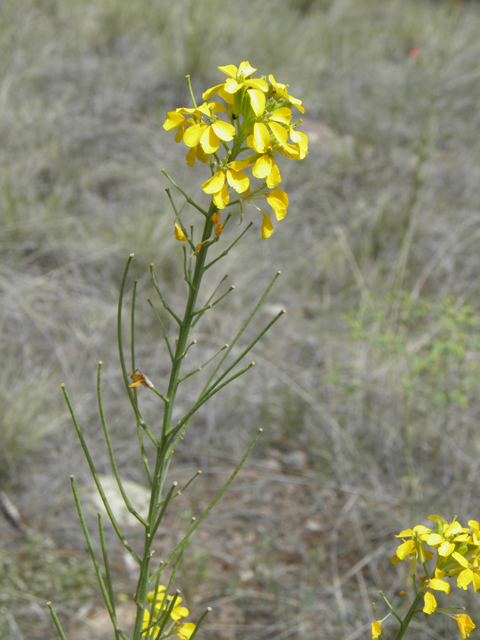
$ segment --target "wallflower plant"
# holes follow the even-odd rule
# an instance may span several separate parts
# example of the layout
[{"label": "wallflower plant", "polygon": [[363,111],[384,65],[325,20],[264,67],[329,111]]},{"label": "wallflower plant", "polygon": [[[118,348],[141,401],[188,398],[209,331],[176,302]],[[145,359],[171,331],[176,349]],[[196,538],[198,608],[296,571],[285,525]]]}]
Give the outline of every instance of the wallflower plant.
[{"label": "wallflower plant", "polygon": [[[479,556],[480,550],[479,523],[473,519],[468,522],[469,527],[464,527],[455,519],[450,523],[439,516],[433,515],[428,517],[435,522],[434,529],[421,525],[400,532],[396,537],[402,540],[391,560],[394,565],[405,560],[409,561],[409,574],[413,582],[414,594],[409,608],[403,620],[382,592],[379,592],[391,612],[382,620],[377,620],[372,623],[372,639],[379,638],[383,640],[382,631],[382,622],[392,614],[400,624],[395,640],[403,638],[415,614],[424,614],[442,613],[456,619],[462,639],[465,639],[476,626],[468,614],[456,612],[464,610],[453,607],[438,607],[436,598],[432,591],[450,594],[452,581],[458,588],[466,590],[471,584],[475,593],[480,589],[480,579]],[[418,563],[423,568],[422,575],[418,575]],[[429,563],[435,558],[434,564]]]},{"label": "wallflower plant", "polygon": [[[124,345],[124,301],[133,253],[128,258],[120,288],[117,322],[117,332],[121,371],[139,441],[138,453],[150,493],[148,513],[140,513],[127,494],[116,460],[102,398],[102,362],[97,368],[97,394],[100,418],[113,473],[126,506],[143,530],[143,543],[139,549],[129,542],[110,505],[66,387],[62,388],[79,440],[111,526],[138,569],[138,580],[132,597],[136,611],[135,626],[131,631],[121,627],[117,615],[117,596],[110,566],[110,550],[106,541],[102,516],[98,514],[98,529],[101,554],[95,549],[81,503],[75,479],[71,475],[71,485],[78,514],[116,640],[162,639],[171,637],[193,640],[209,610],[205,611],[196,622],[186,621],[190,614],[175,587],[177,572],[188,541],[199,525],[227,489],[245,462],[260,434],[260,428],[246,453],[219,494],[197,520],[193,519],[176,547],[163,559],[155,556],[156,534],[169,507],[199,475],[200,470],[180,490],[176,482],[167,482],[172,455],[194,416],[211,398],[253,366],[254,362],[245,363],[244,358],[262,337],[283,314],[283,309],[244,347],[238,345],[246,329],[264,302],[278,277],[278,272],[229,344],[218,344],[214,356],[206,357],[203,364],[183,372],[188,349],[200,347],[193,335],[196,325],[233,290],[234,286],[222,291],[227,276],[218,277],[218,264],[246,235],[253,223],[240,230],[232,225],[224,232],[233,214],[224,212],[227,206],[238,206],[242,223],[245,204],[250,203],[262,213],[261,233],[264,240],[274,232],[271,217],[256,204],[266,202],[279,221],[285,217],[289,203],[287,193],[278,187],[281,182],[280,168],[283,159],[300,161],[308,154],[308,136],[296,130],[301,121],[292,122],[292,108],[304,112],[301,101],[288,93],[288,85],[278,83],[273,76],[254,78],[255,69],[246,61],[237,67],[230,64],[219,68],[227,80],[203,92],[203,103],[197,105],[189,76],[187,81],[192,102],[192,107],[180,107],[168,113],[163,128],[174,133],[176,142],[184,142],[187,148],[186,164],[192,168],[197,160],[205,165],[206,173],[202,188],[208,200],[207,208],[196,202],[163,170],[164,174],[183,199],[179,208],[169,188],[167,192],[173,211],[172,225],[174,236],[182,245],[185,298],[183,313],[175,311],[164,296],[151,264],[150,271],[153,290],[158,297],[159,310],[152,300],[148,302],[158,322],[160,338],[165,344],[165,353],[170,363],[170,373],[165,380],[153,369],[139,368],[137,362],[135,319],[137,301],[135,280],[132,289],[128,351]],[[202,389],[187,408],[176,400],[180,386],[187,386],[193,376],[203,376]],[[215,265],[211,273],[216,280],[212,293],[204,293],[203,276]],[[187,202],[198,221],[188,227],[181,214]],[[52,604],[48,603],[55,627],[62,640],[67,639]],[[151,418],[144,395],[153,394],[159,413]],[[175,328],[174,336],[164,321],[165,314],[169,314]],[[209,253],[220,242],[225,244],[212,258]]]},{"label": "wallflower plant", "polygon": [[[137,582],[132,598],[136,611],[134,630],[122,629],[117,616],[117,598],[102,516],[97,515],[101,555],[95,549],[73,475],[71,481],[75,504],[116,640],[163,640],[167,638],[194,640],[210,608],[193,623],[175,584],[181,560],[190,538],[240,471],[260,434],[261,428],[222,490],[198,519],[193,518],[180,540],[165,558],[155,558],[156,534],[170,506],[199,477],[200,470],[179,490],[177,482],[167,482],[173,453],[197,412],[215,395],[255,365],[243,360],[285,311],[281,310],[245,347],[236,346],[280,275],[278,271],[230,343],[221,345],[200,365],[184,373],[185,359],[189,350],[200,346],[193,336],[196,325],[235,288],[222,289],[227,276],[218,277],[219,262],[245,237],[253,222],[240,229],[228,224],[233,214],[226,207],[237,207],[242,224],[245,205],[252,204],[261,214],[261,238],[268,239],[274,231],[271,215],[257,205],[267,203],[278,222],[286,217],[289,201],[287,193],[280,188],[282,163],[289,160],[301,161],[308,153],[308,137],[297,128],[302,119],[294,121],[292,109],[304,113],[302,102],[288,93],[289,86],[276,81],[273,75],[253,77],[256,70],[246,60],[237,67],[231,64],[218,68],[227,79],[202,93],[203,103],[197,104],[189,76],[187,80],[192,106],[168,111],[163,127],[187,146],[186,163],[192,168],[197,161],[205,165],[206,177],[201,186],[209,205],[196,202],[164,169],[163,174],[184,200],[178,207],[170,189],[166,191],[173,210],[173,236],[182,245],[185,297],[183,313],[174,310],[167,301],[150,264],[151,283],[161,310],[151,300],[147,300],[158,322],[159,331],[171,369],[165,380],[153,369],[146,373],[137,366],[135,319],[136,311],[136,281],[132,288],[128,352],[124,345],[124,301],[133,254],[129,255],[122,279],[118,304],[117,331],[121,371],[138,437],[139,455],[150,494],[148,512],[141,515],[128,496],[117,464],[102,400],[102,362],[97,369],[97,394],[100,418],[113,473],[126,506],[144,531],[143,544],[137,549],[130,543],[113,513],[66,387],[61,385],[85,457],[112,528],[137,567]],[[480,588],[480,524],[472,519],[465,528],[455,519],[450,523],[439,516],[430,516],[435,528],[420,525],[399,532],[400,542],[391,563],[408,561],[413,590],[410,607],[403,618],[380,591],[389,613],[383,620],[376,619],[371,626],[372,638],[383,639],[382,622],[391,615],[400,623],[394,640],[402,640],[415,615],[442,613],[455,619],[463,640],[476,627],[469,615],[456,607],[438,607],[437,598],[449,595],[452,583],[464,591],[471,586],[475,594]],[[181,385],[188,385],[192,377],[204,375],[203,387],[187,408],[176,399]],[[151,419],[142,394],[154,394],[159,414]],[[203,276],[212,268],[217,282],[210,294],[204,292]],[[47,603],[60,639],[67,639],[51,602]],[[183,211],[187,203],[198,221],[187,226]],[[166,328],[165,313],[171,317],[176,332]]]}]

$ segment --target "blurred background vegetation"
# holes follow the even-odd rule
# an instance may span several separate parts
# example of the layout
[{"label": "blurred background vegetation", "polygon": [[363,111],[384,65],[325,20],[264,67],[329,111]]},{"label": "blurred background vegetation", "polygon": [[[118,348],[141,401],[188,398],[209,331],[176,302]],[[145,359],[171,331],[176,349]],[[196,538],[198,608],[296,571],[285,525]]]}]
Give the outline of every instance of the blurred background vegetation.
[{"label": "blurred background vegetation", "polygon": [[[71,472],[88,488],[89,477],[58,386],[65,381],[102,473],[109,473],[96,406],[95,378],[98,359],[104,362],[106,410],[122,472],[140,488],[145,484],[118,366],[115,326],[117,294],[127,255],[134,251],[133,275],[139,282],[138,363],[159,388],[168,367],[156,320],[145,299],[153,295],[147,274],[151,262],[172,306],[179,307],[186,289],[161,167],[199,199],[203,170],[187,171],[185,153],[161,127],[167,110],[190,105],[184,75],[191,74],[195,96],[224,78],[215,67],[247,60],[262,73],[273,73],[307,107],[302,128],[310,137],[310,154],[304,162],[282,165],[283,186],[291,198],[288,214],[268,241],[261,241],[259,217],[247,209],[246,220],[256,220],[248,238],[212,281],[227,272],[236,289],[197,331],[198,352],[212,352],[229,339],[277,269],[283,273],[256,328],[283,306],[288,314],[253,351],[257,366],[197,416],[177,454],[178,479],[201,467],[204,473],[173,514],[187,522],[213,494],[260,425],[265,434],[246,471],[195,540],[186,559],[181,586],[194,614],[212,605],[204,638],[349,639],[368,637],[371,605],[381,587],[400,607],[398,592],[405,584],[404,568],[389,565],[396,544],[391,535],[433,513],[462,520],[479,517],[480,251],[480,66],[480,8],[477,2],[441,0],[175,0],[2,0],[0,7],[0,352],[0,488],[21,513],[20,531],[0,518],[0,638],[54,638],[44,602],[53,599],[72,638],[112,638],[100,615],[101,604],[71,502],[68,477]],[[439,638],[459,632],[438,616],[413,628],[414,638]],[[119,550],[115,567],[127,614],[131,609],[133,577]],[[161,542],[168,549],[176,533],[165,530]],[[232,240],[238,229],[232,225],[226,232]],[[472,602],[469,613],[480,624]]]}]

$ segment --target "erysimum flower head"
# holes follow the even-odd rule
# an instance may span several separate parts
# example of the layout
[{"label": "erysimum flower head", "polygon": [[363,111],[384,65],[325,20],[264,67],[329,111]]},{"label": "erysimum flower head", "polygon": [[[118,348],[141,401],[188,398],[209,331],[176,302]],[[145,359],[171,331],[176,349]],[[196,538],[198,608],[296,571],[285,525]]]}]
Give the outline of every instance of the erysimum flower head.
[{"label": "erysimum flower head", "polygon": [[[189,149],[187,156],[187,165],[193,167],[197,160],[208,164],[211,171],[210,176],[202,185],[202,190],[212,198],[213,211],[223,209],[228,205],[240,204],[243,222],[243,203],[265,198],[273,210],[278,221],[285,217],[289,199],[285,192],[277,188],[282,179],[278,159],[279,155],[295,160],[302,160],[308,153],[308,137],[296,128],[302,120],[292,123],[292,105],[304,112],[301,101],[288,94],[288,85],[277,82],[273,76],[256,78],[252,76],[257,70],[246,60],[237,65],[229,64],[217,68],[228,77],[225,81],[203,92],[204,104],[196,106],[190,81],[189,85],[193,108],[179,108],[168,113],[163,128],[175,132],[175,141],[183,140]],[[187,241],[194,252],[199,245],[186,232],[184,226],[176,224],[175,235],[179,241]],[[268,238],[274,232],[273,224],[268,214],[261,210],[263,218],[262,227],[262,238]],[[245,170],[251,168],[252,177],[261,181],[260,186],[252,184],[252,178]],[[215,227],[215,234],[218,239],[224,227],[218,223]],[[227,106],[212,99],[215,93]],[[232,190],[241,197],[232,200]],[[246,152],[247,158],[241,159],[240,155]],[[221,113],[226,114],[226,119],[222,119]]]},{"label": "erysimum flower head", "polygon": [[[202,95],[205,100],[212,95],[218,93],[225,97],[226,101],[232,104],[234,94],[245,88],[252,108],[257,117],[261,116],[265,111],[266,99],[265,95],[269,88],[265,80],[251,78],[251,74],[257,70],[247,61],[240,63],[238,68],[234,65],[219,66],[218,69],[228,75],[226,82],[211,88]],[[227,94],[231,96],[231,99],[226,98]]]}]

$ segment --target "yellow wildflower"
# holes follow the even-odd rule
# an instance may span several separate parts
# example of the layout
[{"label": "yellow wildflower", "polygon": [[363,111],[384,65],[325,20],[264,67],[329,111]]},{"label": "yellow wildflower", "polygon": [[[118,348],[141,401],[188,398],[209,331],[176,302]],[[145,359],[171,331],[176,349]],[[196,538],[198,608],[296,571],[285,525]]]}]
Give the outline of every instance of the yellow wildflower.
[{"label": "yellow wildflower", "polygon": [[[425,549],[423,543],[425,539],[432,530],[422,525],[418,525],[411,529],[407,529],[394,536],[402,538],[403,543],[397,548],[396,555],[392,557],[391,561],[394,565],[403,560],[408,556],[413,558],[418,556],[423,563],[424,558],[430,559],[433,558],[433,552]],[[410,540],[403,540],[403,539],[407,537],[413,538]]]},{"label": "yellow wildflower", "polygon": [[177,129],[177,131],[174,138],[177,143],[181,141],[185,132],[189,125],[189,121],[180,113],[177,111],[171,111],[167,113],[166,119],[163,125],[163,128],[168,131],[175,129]]},{"label": "yellow wildflower", "polygon": [[380,637],[381,633],[381,621],[377,621],[371,624],[372,636],[372,640],[374,640],[379,637]]},{"label": "yellow wildflower", "polygon": [[456,614],[455,616],[460,632],[462,639],[465,639],[476,626],[471,619],[467,614]]},{"label": "yellow wildflower", "polygon": [[467,528],[463,528],[458,521],[454,521],[443,528],[443,534],[438,533],[436,532],[431,534],[425,539],[428,545],[437,548],[439,556],[446,557],[450,556],[454,552],[456,547],[455,543],[464,542],[468,542],[469,536],[464,535],[470,530]]},{"label": "yellow wildflower", "polygon": [[187,129],[183,135],[183,139],[186,145],[190,147],[196,147],[199,143],[206,154],[211,154],[216,152],[220,145],[220,140],[225,141],[231,141],[235,135],[235,127],[229,123],[223,121],[214,116],[214,112],[221,111],[225,111],[225,107],[214,101],[202,105],[193,111],[198,114],[199,113],[211,118],[211,122],[208,124],[203,121],[194,124]]},{"label": "yellow wildflower", "polygon": [[230,94],[232,98],[226,101],[232,104],[233,102],[233,95],[245,87],[253,110],[256,116],[259,117],[265,112],[266,99],[265,95],[269,88],[267,83],[261,79],[254,79],[249,76],[257,70],[252,67],[248,61],[241,62],[238,68],[234,65],[229,65],[218,67],[218,69],[228,75],[226,82],[211,88],[202,95],[205,100],[216,92],[223,96]]},{"label": "yellow wildflower", "polygon": [[303,114],[305,111],[302,105],[302,101],[291,96],[287,93],[288,85],[276,82],[274,77],[271,73],[268,77],[270,82],[275,89],[275,96],[277,99],[281,98],[296,106]]},{"label": "yellow wildflower", "polygon": [[480,588],[480,579],[479,556],[475,557],[471,562],[458,552],[454,551],[451,555],[463,568],[463,569],[457,578],[457,586],[466,590],[469,584],[473,582],[473,587],[475,594]]},{"label": "yellow wildflower", "polygon": [[228,164],[225,169],[221,169],[201,186],[204,192],[213,195],[213,200],[216,206],[220,209],[225,208],[229,201],[228,187],[226,186],[226,182],[239,193],[244,193],[249,187],[249,177],[240,170],[247,167],[251,164],[247,161],[234,161]]}]

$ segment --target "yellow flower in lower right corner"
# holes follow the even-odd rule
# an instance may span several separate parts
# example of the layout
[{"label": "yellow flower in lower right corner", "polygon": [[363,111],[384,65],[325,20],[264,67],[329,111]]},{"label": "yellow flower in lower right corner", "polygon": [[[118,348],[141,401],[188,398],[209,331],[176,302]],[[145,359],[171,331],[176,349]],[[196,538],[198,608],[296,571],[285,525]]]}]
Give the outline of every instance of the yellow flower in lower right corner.
[{"label": "yellow flower in lower right corner", "polygon": [[476,626],[471,619],[467,614],[456,614],[455,617],[463,640],[470,635],[470,633]]},{"label": "yellow flower in lower right corner", "polygon": [[372,634],[372,640],[374,640],[379,637],[380,637],[381,633],[381,621],[377,621],[371,624]]}]

